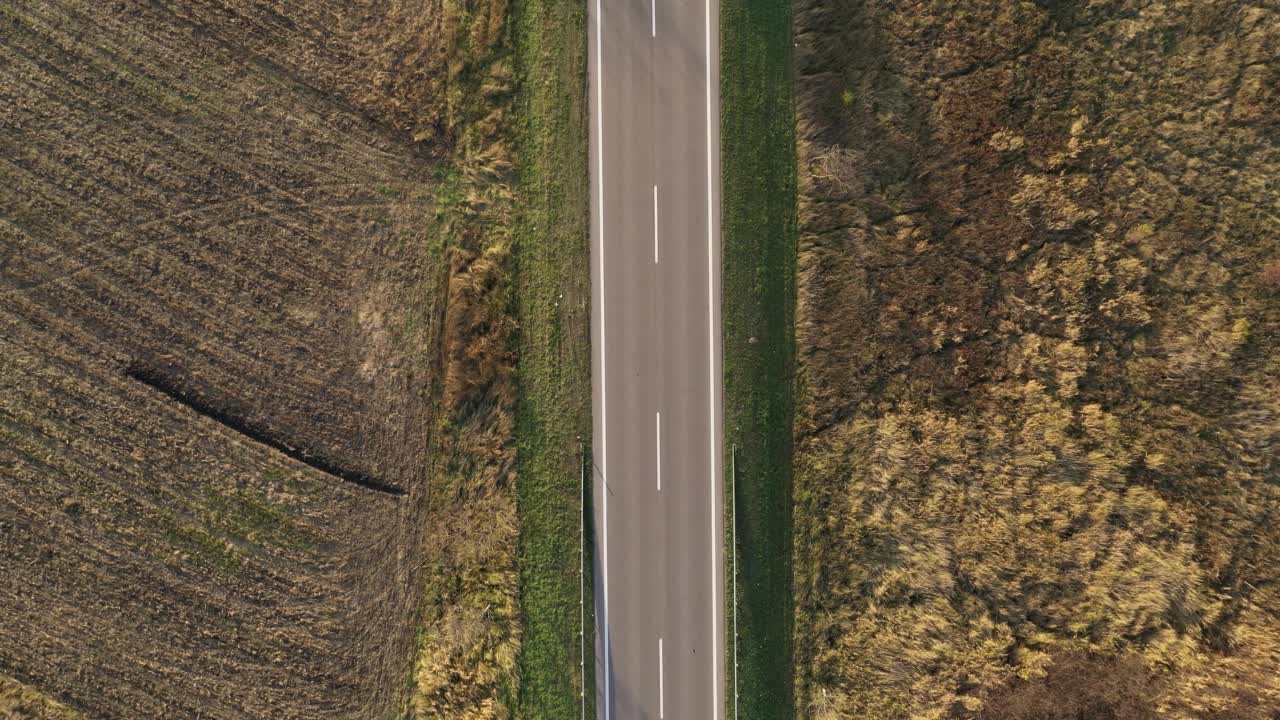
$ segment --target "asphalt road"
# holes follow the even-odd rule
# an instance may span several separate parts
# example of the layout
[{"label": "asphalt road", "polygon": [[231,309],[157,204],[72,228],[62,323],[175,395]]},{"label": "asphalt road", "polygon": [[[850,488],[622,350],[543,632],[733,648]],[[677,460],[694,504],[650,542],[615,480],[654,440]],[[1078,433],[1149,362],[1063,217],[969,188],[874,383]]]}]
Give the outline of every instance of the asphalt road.
[{"label": "asphalt road", "polygon": [[720,316],[718,3],[713,0],[590,0],[589,62],[591,122],[593,316],[594,496],[597,710],[603,720],[719,720],[724,703],[724,644]]}]

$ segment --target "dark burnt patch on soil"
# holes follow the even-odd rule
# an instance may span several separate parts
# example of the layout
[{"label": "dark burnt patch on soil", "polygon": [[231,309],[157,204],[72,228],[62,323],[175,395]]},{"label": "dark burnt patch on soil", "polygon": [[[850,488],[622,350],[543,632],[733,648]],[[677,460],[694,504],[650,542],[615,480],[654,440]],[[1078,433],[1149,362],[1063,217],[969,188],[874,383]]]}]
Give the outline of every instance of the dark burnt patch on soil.
[{"label": "dark burnt patch on soil", "polygon": [[381,480],[336,464],[324,457],[294,445],[270,428],[259,427],[248,422],[234,410],[216,405],[214,400],[193,393],[183,388],[170,372],[132,364],[124,373],[130,378],[156,390],[171,399],[255,441],[278,451],[298,462],[324,473],[373,491],[399,496],[404,494],[404,490]]}]

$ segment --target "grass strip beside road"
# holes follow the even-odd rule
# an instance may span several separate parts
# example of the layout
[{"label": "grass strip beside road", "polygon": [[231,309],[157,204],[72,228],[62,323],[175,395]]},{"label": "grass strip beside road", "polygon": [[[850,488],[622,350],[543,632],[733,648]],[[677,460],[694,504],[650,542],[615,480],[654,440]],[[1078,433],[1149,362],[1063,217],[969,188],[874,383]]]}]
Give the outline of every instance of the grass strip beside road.
[{"label": "grass strip beside road", "polygon": [[[516,416],[522,624],[523,630],[517,717],[572,719],[581,715],[580,695],[585,689],[588,717],[593,717],[593,636],[587,634],[585,688],[580,670],[580,604],[579,561],[581,448],[589,459],[591,423],[588,127],[586,100],[586,11],[583,3],[516,0],[511,9],[520,93],[516,105],[519,123],[517,198],[519,204],[514,243],[519,331],[519,395]],[[587,628],[593,627],[592,604],[586,603]],[[592,598],[589,571],[585,597]]]},{"label": "grass strip beside road", "polygon": [[[737,592],[737,681],[740,717],[756,720],[793,717],[791,526],[791,488],[796,230],[796,176],[791,64],[791,8],[788,0],[721,0],[722,262],[726,448],[737,445],[735,486],[738,565]],[[734,667],[729,665],[728,717],[734,717]],[[728,643],[731,664],[734,647]]]}]

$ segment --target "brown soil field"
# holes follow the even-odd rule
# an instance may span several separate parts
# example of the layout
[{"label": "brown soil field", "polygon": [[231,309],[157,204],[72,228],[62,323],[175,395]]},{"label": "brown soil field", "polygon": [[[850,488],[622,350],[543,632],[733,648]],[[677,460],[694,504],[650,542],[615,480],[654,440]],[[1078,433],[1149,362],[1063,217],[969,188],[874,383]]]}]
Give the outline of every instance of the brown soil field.
[{"label": "brown soil field", "polygon": [[795,474],[797,716],[808,718],[1246,718],[1280,718],[1280,272],[1280,193],[1280,15],[1273,4],[1229,0],[797,1],[795,17],[800,198],[797,325],[798,393]]},{"label": "brown soil field", "polygon": [[512,391],[503,207],[508,169],[500,136],[511,73],[503,58],[505,3],[378,0],[359,2],[0,0],[0,548],[0,671],[94,718],[385,718],[407,710],[431,718],[483,705],[512,667],[493,658],[519,647],[514,612],[493,607],[497,597],[514,607],[514,500],[509,489]]}]

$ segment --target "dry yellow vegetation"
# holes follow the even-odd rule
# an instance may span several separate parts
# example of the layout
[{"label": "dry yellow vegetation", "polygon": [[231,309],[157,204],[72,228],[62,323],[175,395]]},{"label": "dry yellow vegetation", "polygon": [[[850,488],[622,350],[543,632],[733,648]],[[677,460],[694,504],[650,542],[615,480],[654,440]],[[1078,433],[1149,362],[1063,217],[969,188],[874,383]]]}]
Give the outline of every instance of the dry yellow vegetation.
[{"label": "dry yellow vegetation", "polygon": [[0,717],[10,720],[82,720],[82,716],[69,708],[48,698],[34,689],[4,676],[0,676]]},{"label": "dry yellow vegetation", "polygon": [[[797,714],[806,718],[912,719],[1045,717],[1274,718],[1280,703],[1280,299],[1263,268],[1280,256],[1277,64],[1280,18],[1274,8],[1223,0],[1062,2],[802,2],[796,15],[801,200],[797,345],[801,379],[796,445]],[[1123,687],[1083,678],[1110,674],[1133,676]],[[1101,705],[1077,704],[1081,692],[1101,698]]]}]

